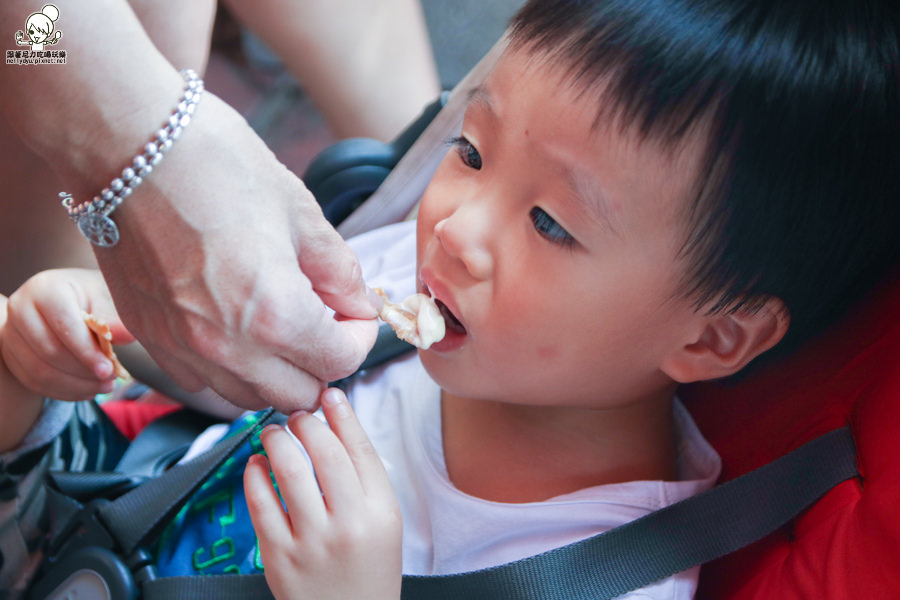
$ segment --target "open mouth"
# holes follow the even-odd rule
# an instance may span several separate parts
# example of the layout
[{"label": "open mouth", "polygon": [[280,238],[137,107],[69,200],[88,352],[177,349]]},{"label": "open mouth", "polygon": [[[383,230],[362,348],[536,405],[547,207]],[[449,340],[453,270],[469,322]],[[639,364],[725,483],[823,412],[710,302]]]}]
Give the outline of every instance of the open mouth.
[{"label": "open mouth", "polygon": [[444,318],[447,328],[461,334],[466,334],[466,328],[442,301],[435,299],[435,302],[441,314]]}]

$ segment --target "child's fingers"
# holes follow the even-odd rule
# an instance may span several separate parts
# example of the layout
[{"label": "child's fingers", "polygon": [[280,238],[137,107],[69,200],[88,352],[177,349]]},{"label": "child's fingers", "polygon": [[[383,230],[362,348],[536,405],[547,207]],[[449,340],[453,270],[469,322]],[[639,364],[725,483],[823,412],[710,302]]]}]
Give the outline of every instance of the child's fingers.
[{"label": "child's fingers", "polygon": [[62,400],[77,401],[91,398],[97,394],[111,391],[114,385],[114,380],[101,381],[89,374],[86,378],[68,374],[47,363],[35,354],[27,345],[17,344],[13,347],[4,344],[3,353],[6,364],[10,371],[25,387],[38,394]]},{"label": "child's fingers", "polygon": [[[40,311],[34,303],[14,294],[10,299],[9,310],[9,324],[19,335],[18,341],[28,345],[41,360],[68,374],[85,377],[91,374],[98,379],[106,379],[112,375],[112,364],[101,352],[81,316],[80,310],[74,305],[55,306],[55,302],[67,302],[67,297],[63,295],[59,300],[50,300]],[[45,314],[53,316],[45,319]]]},{"label": "child's fingers", "polygon": [[363,491],[367,496],[384,492],[394,493],[383,464],[371,442],[356,417],[343,392],[335,388],[331,388],[322,393],[321,406],[330,426],[345,448],[357,472]]},{"label": "child's fingers", "polygon": [[243,477],[246,500],[253,527],[263,545],[272,545],[281,546],[289,544],[292,540],[290,523],[274,488],[269,473],[269,463],[263,455],[254,455],[249,458]]},{"label": "child's fingers", "polygon": [[355,467],[341,441],[328,426],[312,415],[295,413],[287,424],[303,445],[309,456],[316,474],[329,514],[355,514],[361,509],[363,502],[363,490]]},{"label": "child's fingers", "polygon": [[66,307],[59,307],[52,312],[42,311],[44,315],[52,314],[56,317],[45,319],[59,341],[70,354],[81,365],[97,376],[104,378],[112,375],[113,369],[112,363],[101,350],[99,344],[84,319],[84,313],[63,310]]},{"label": "child's fingers", "polygon": [[260,439],[268,456],[269,462],[287,511],[293,531],[297,533],[304,531],[321,530],[327,520],[327,515],[315,476],[307,461],[306,457],[296,443],[281,426],[268,426],[261,432]]}]

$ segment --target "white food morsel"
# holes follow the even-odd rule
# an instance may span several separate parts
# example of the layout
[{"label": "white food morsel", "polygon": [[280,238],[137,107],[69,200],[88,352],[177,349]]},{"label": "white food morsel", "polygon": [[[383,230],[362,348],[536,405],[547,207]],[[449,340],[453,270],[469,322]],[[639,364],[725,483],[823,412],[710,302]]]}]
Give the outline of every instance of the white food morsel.
[{"label": "white food morsel", "polygon": [[422,349],[427,349],[434,343],[438,342],[445,336],[446,330],[445,322],[433,298],[420,293],[410,296],[398,304],[390,302],[383,290],[375,287],[374,291],[385,300],[378,316],[391,326],[399,338],[408,342]]}]

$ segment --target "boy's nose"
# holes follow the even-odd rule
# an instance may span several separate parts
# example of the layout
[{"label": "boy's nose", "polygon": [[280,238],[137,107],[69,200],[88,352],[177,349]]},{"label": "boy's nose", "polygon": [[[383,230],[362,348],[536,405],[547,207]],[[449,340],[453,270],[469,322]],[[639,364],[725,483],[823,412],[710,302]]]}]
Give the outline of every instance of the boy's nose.
[{"label": "boy's nose", "polygon": [[483,280],[489,278],[492,272],[493,262],[487,242],[488,229],[486,223],[471,219],[467,219],[457,211],[448,217],[440,221],[435,225],[434,232],[436,238],[447,253],[462,262],[468,272],[474,279]]}]

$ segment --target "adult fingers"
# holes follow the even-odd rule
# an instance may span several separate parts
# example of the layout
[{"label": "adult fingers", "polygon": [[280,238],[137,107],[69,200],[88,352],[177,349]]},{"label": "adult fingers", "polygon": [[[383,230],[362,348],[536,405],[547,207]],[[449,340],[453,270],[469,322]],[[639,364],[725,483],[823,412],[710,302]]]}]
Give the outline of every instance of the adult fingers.
[{"label": "adult fingers", "polygon": [[303,339],[295,347],[286,349],[283,355],[288,361],[314,375],[323,382],[335,381],[353,373],[363,361],[374,344],[378,331],[378,323],[374,320],[341,319],[337,320],[327,316],[307,331]]},{"label": "adult fingers", "polygon": [[318,205],[308,207],[309,218],[302,220],[300,236],[301,236],[298,259],[303,272],[312,284],[314,289],[326,304],[340,314],[348,317],[360,319],[372,319],[377,315],[367,298],[366,289],[358,259],[352,250],[335,230],[321,215]]},{"label": "adult fingers", "polygon": [[300,409],[310,410],[314,408],[319,394],[324,384],[283,358],[259,352],[246,351],[241,360],[236,361],[238,368],[233,371],[226,367],[185,350],[183,355],[177,356],[151,341],[144,347],[158,365],[181,387],[189,391],[198,391],[207,386],[227,401],[240,407],[256,410],[272,406],[281,412],[288,413]]},{"label": "adult fingers", "polygon": [[[146,350],[185,389],[197,389],[205,384],[233,403],[249,408],[272,406],[283,412],[313,408],[324,384],[352,373],[365,357],[377,337],[377,322],[353,320],[336,321],[307,283],[292,279],[303,276],[296,264],[290,269],[268,269],[265,278],[253,281],[256,286],[252,299],[243,301],[249,312],[242,316],[243,328],[230,333],[209,318],[191,322],[176,320],[176,325],[153,327],[153,334],[145,343]],[[134,329],[139,338],[148,326],[138,322],[142,329]]]},{"label": "adult fingers", "polygon": [[[275,396],[266,395],[272,404],[284,412],[288,409],[310,408],[314,405],[323,384],[339,379],[352,373],[365,358],[375,341],[378,329],[376,321],[352,319],[336,320],[312,289],[300,279],[303,275],[296,266],[277,273],[265,286],[261,282],[254,313],[248,317],[248,337],[258,342],[259,354],[245,353],[242,361],[231,361],[244,366],[244,371],[236,374],[257,386],[275,392]],[[310,391],[308,376],[319,382],[311,401],[299,406],[293,388]],[[268,359],[274,356],[283,359],[284,365]]]}]

